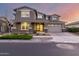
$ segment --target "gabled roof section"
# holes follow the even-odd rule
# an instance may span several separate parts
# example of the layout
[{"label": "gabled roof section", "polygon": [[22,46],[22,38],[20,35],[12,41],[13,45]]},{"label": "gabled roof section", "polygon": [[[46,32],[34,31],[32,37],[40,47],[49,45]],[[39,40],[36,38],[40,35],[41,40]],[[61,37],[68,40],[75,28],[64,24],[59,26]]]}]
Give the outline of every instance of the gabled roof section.
[{"label": "gabled roof section", "polygon": [[3,16],[1,18],[0,16],[0,20],[8,23],[9,25],[10,23],[7,17]]},{"label": "gabled roof section", "polygon": [[23,7],[15,8],[14,11],[15,11],[19,9],[27,8],[28,9],[33,10],[38,13],[45,15],[44,13],[40,12],[35,9],[25,6],[21,6]]},{"label": "gabled roof section", "polygon": [[61,16],[57,14],[54,14],[49,16],[56,16],[61,17]]},{"label": "gabled roof section", "polygon": [[54,16],[61,17],[61,16],[57,14],[47,15],[44,13],[40,12],[35,9],[25,6],[21,6],[23,7],[15,8],[14,11],[15,11],[19,9],[27,8],[28,9],[33,10],[37,13],[35,14],[39,13],[46,16],[51,17],[49,16]]},{"label": "gabled roof section", "polygon": [[37,13],[45,15],[47,15],[41,12],[37,11]]},{"label": "gabled roof section", "polygon": [[15,11],[19,9],[27,8],[28,9],[35,10],[35,9],[25,6],[21,6],[23,7],[15,8],[14,11]]},{"label": "gabled roof section", "polygon": [[0,20],[4,21],[8,21],[7,17],[2,16],[1,18],[0,16]]}]

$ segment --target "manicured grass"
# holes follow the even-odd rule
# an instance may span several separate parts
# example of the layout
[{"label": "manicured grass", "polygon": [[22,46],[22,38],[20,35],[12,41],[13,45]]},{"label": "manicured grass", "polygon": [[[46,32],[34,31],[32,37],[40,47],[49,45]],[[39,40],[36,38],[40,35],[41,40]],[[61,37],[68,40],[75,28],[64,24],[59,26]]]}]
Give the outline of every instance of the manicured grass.
[{"label": "manicured grass", "polygon": [[28,34],[11,34],[9,35],[4,35],[0,37],[0,39],[11,39],[9,40],[14,39],[15,39],[18,40],[16,39],[23,40],[28,40],[32,39],[32,35]]}]

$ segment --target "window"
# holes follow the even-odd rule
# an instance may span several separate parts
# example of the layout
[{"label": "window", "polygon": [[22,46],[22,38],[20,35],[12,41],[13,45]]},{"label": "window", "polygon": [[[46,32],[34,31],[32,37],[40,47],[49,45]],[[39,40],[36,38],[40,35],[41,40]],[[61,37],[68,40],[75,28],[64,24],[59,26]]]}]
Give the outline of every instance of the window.
[{"label": "window", "polygon": [[21,22],[21,30],[25,30],[29,29],[29,24],[27,22],[23,22],[22,24]]},{"label": "window", "polygon": [[30,11],[21,11],[21,17],[30,17]]},{"label": "window", "polygon": [[57,20],[57,18],[56,17],[52,17],[52,20]]},{"label": "window", "polygon": [[43,32],[44,29],[44,25],[40,23],[36,23],[38,24],[35,24],[34,29],[38,32]]},{"label": "window", "polygon": [[38,18],[43,18],[43,15],[42,14],[38,14]]},{"label": "window", "polygon": [[48,20],[48,17],[46,17],[46,20]]}]

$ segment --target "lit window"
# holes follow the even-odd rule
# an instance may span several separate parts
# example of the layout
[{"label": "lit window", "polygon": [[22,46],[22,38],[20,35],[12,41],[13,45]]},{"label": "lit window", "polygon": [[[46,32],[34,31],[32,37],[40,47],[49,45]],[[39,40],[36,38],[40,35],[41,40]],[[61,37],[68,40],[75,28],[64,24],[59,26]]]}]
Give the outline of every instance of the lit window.
[{"label": "lit window", "polygon": [[21,11],[21,17],[30,17],[30,11]]},{"label": "lit window", "polygon": [[23,22],[22,24],[21,22],[21,30],[25,30],[29,29],[29,24],[27,22]]},{"label": "lit window", "polygon": [[43,18],[43,15],[39,14],[38,13],[38,18]]}]

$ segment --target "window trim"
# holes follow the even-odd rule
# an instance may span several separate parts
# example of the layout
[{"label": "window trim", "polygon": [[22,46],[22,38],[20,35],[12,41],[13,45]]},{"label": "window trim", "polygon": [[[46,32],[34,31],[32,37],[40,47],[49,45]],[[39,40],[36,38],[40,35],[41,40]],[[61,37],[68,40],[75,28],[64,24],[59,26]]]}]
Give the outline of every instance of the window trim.
[{"label": "window trim", "polygon": [[39,19],[43,19],[43,15],[42,14],[38,14],[37,17]]},{"label": "window trim", "polygon": [[53,17],[52,15],[52,19],[53,21],[57,20],[57,17]]},{"label": "window trim", "polygon": [[[26,11],[21,11],[21,13],[21,17],[30,17],[30,11],[24,10]],[[24,14],[22,14],[22,13],[26,13]]]}]

